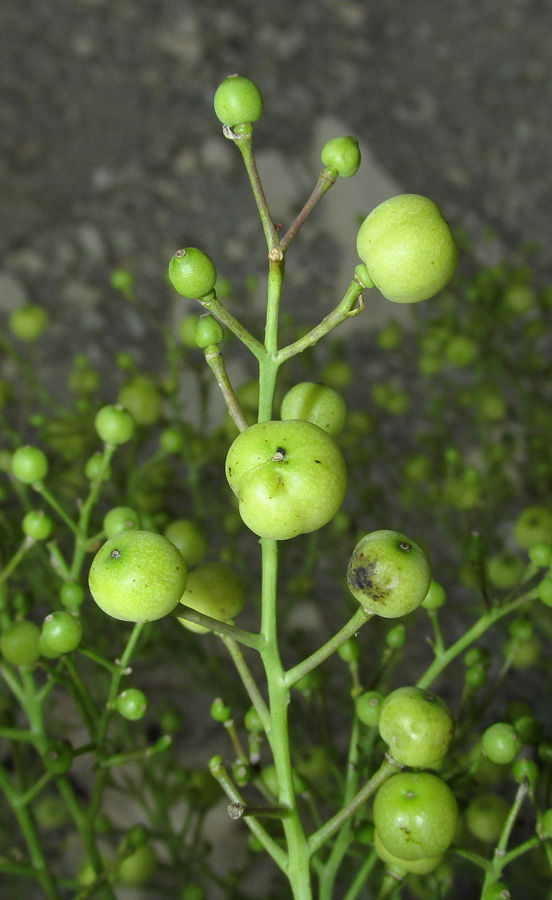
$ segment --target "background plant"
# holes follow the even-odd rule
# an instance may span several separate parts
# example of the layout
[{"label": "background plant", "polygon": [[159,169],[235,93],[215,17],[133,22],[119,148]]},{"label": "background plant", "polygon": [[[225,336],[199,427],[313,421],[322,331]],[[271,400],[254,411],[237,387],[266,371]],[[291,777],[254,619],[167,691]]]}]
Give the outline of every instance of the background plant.
[{"label": "background plant", "polygon": [[[343,509],[326,528],[283,544],[277,612],[283,662],[289,673],[328,640],[325,653],[341,648],[323,667],[295,669],[293,700],[302,714],[293,718],[293,772],[284,772],[285,798],[262,734],[264,709],[234,638],[255,644],[260,598],[255,540],[243,528],[222,474],[227,448],[245,421],[271,418],[273,393],[281,400],[288,386],[319,378],[353,398],[357,350],[328,339],[325,351],[288,319],[280,333],[283,343],[303,350],[277,386],[274,368],[247,334],[261,358],[260,394],[252,382],[233,389],[218,349],[224,333],[214,318],[186,317],[178,335],[166,329],[167,365],[161,374],[137,372],[132,359],[120,355],[121,393],[102,396],[99,376],[86,358],[76,357],[69,385],[75,400],[64,408],[47,395],[21,348],[39,339],[47,323],[43,312],[28,308],[12,319],[3,339],[7,359],[17,361],[2,383],[4,430],[9,447],[2,460],[4,474],[2,603],[3,747],[2,789],[9,804],[1,867],[22,897],[33,878],[46,896],[114,896],[121,882],[147,881],[149,894],[197,896],[218,887],[230,896],[250,895],[246,874],[262,844],[283,863],[280,820],[287,804],[316,837],[313,870],[323,896],[386,896],[399,883],[424,897],[459,891],[470,877],[485,897],[501,895],[503,880],[522,897],[526,859],[544,897],[548,875],[549,719],[545,705],[523,706],[524,684],[546,683],[551,525],[548,506],[546,382],[548,291],[535,288],[526,265],[503,265],[463,276],[426,311],[415,306],[412,331],[391,324],[361,345],[380,349],[380,372],[351,407],[341,439],[351,485]],[[378,862],[369,805],[352,799],[383,761],[384,747],[376,729],[380,698],[402,683],[427,689],[443,671],[439,690],[454,709],[457,732],[438,777],[452,787],[466,825],[445,860],[430,872],[407,873],[402,856]],[[105,619],[91,602],[85,585],[91,555],[105,539],[132,528],[161,533],[182,518],[180,548],[191,569],[214,557],[240,574],[250,608],[234,633],[189,612],[189,620],[218,629],[250,693],[233,680],[213,634],[198,637],[166,621],[133,627]],[[359,636],[331,638],[357,609],[344,583],[346,565],[360,534],[389,525],[423,540],[439,580],[406,625],[374,619]],[[247,862],[221,880],[213,867],[201,828],[207,810],[220,796],[217,781],[253,832]],[[185,732],[173,707],[188,704],[192,688],[199,692],[199,707],[225,726],[230,740],[210,762],[185,766]],[[270,247],[289,245],[273,228],[256,177],[248,138],[241,144]],[[234,419],[207,430],[212,378],[204,359],[224,390]],[[269,303],[273,318],[264,341],[276,340],[275,309],[281,278],[281,259],[271,260]],[[202,400],[200,423],[190,421],[184,404],[187,379],[197,379]],[[322,609],[324,642],[296,614],[310,600]],[[152,673],[168,663],[179,686],[166,702],[163,685],[151,685]],[[240,326],[212,295],[203,304],[239,337]],[[134,821],[117,821],[108,799],[114,790]],[[117,271],[112,280],[127,300],[134,295],[128,272]],[[325,150],[316,200],[334,181]],[[297,896],[308,896],[299,852],[292,884]],[[78,835],[77,852],[57,855],[61,837]],[[342,808],[352,809],[350,816],[323,829]],[[355,311],[362,284],[341,310]],[[113,413],[115,399],[131,412],[132,419]],[[272,813],[270,817],[247,815],[250,804]],[[210,268],[197,293],[215,286]],[[452,393],[460,400],[461,422],[449,403]],[[289,891],[276,880],[269,891]],[[275,568],[265,557],[265,576]]]}]

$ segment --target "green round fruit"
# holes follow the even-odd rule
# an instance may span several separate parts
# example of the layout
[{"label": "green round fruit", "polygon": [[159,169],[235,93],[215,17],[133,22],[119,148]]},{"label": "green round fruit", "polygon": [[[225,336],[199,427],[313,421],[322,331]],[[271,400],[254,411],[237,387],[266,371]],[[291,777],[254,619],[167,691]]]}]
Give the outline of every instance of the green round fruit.
[{"label": "green round fruit", "polygon": [[195,333],[195,342],[198,347],[204,349],[211,345],[218,345],[224,340],[224,331],[222,325],[210,314],[200,315],[197,323]]},{"label": "green round fruit", "polygon": [[283,540],[316,530],[329,522],[340,508],[346,489],[346,469],[342,453],[329,435],[316,425],[300,420],[260,422],[241,432],[231,446],[226,459],[226,475],[231,488],[238,498],[240,515],[247,526],[260,537]]},{"label": "green round fruit", "polygon": [[483,793],[472,799],[466,810],[466,823],[471,833],[479,840],[490,843],[495,843],[499,838],[510,810],[510,805],[502,796],[492,793]]},{"label": "green round fruit", "polygon": [[14,477],[19,481],[26,484],[30,484],[42,481],[48,472],[48,461],[46,456],[43,451],[34,446],[26,445],[15,450],[11,458],[11,470]]},{"label": "green round fruit", "polygon": [[491,556],[487,561],[486,571],[489,580],[495,588],[504,589],[509,589],[514,587],[521,582],[526,567],[524,561],[516,554],[508,551],[504,551]]},{"label": "green round fruit", "polygon": [[42,335],[49,323],[49,318],[47,312],[41,307],[35,304],[29,303],[13,311],[10,316],[9,321],[9,326],[14,336],[24,341],[34,341]]},{"label": "green round fruit", "polygon": [[[242,581],[233,569],[228,564],[217,562],[211,562],[202,564],[189,572],[186,588],[179,600],[182,604],[219,621],[225,622],[239,614],[243,607],[245,600],[245,589]],[[199,633],[206,633],[209,629],[191,622],[183,618],[179,618],[180,622],[190,630]]]},{"label": "green round fruit", "polygon": [[203,528],[191,519],[182,518],[174,520],[167,525],[164,530],[164,535],[168,539],[179,549],[189,568],[196,566],[203,561],[207,553],[208,546],[206,537]]},{"label": "green round fruit", "polygon": [[40,541],[48,539],[53,531],[54,523],[52,519],[42,510],[31,510],[25,516],[22,523],[23,530],[26,535],[36,541]]},{"label": "green round fruit", "polygon": [[528,549],[535,544],[544,542],[552,543],[552,511],[546,507],[535,505],[527,508],[522,512],[515,523],[514,532],[516,540],[521,547]]},{"label": "green round fruit", "polygon": [[389,530],[379,530],[364,536],[355,548],[349,562],[347,576],[349,589],[366,612],[388,618],[393,618],[405,615],[418,607],[426,597],[431,581],[430,565],[425,551],[418,545],[403,534]]},{"label": "green round fruit", "polygon": [[321,157],[322,163],[340,177],[347,178],[353,176],[358,171],[361,160],[361,154],[358,141],[354,137],[348,136],[344,136],[329,140],[324,146],[321,153]]},{"label": "green round fruit", "polygon": [[217,277],[215,268],[210,258],[203,251],[189,246],[176,252],[169,263],[169,278],[176,291],[183,296],[192,299],[199,299],[205,297],[213,291]]},{"label": "green round fruit", "polygon": [[483,735],[482,743],[483,751],[488,758],[494,763],[502,765],[508,764],[512,762],[520,749],[521,743],[518,735],[514,727],[509,723],[498,722],[487,728]]},{"label": "green round fruit", "polygon": [[331,436],[335,437],[341,433],[345,425],[347,410],[346,404],[342,397],[335,389],[322,384],[311,382],[302,382],[292,387],[283,398],[280,413],[282,420],[291,420],[296,419],[310,422],[318,426]]},{"label": "green round fruit", "polygon": [[94,558],[89,574],[89,585],[93,598],[103,611],[115,618],[126,621],[143,622],[151,621],[164,617],[176,607],[186,587],[187,569],[184,559],[176,547],[162,535],[149,531],[129,530],[109,539],[100,549]]},{"label": "green round fruit", "polygon": [[103,520],[103,529],[107,538],[111,538],[125,531],[140,528],[139,516],[133,508],[124,506],[120,506],[113,508],[106,513]]},{"label": "green round fruit", "polygon": [[96,415],[95,420],[95,428],[98,435],[103,442],[109,445],[120,445],[129,441],[133,434],[135,426],[134,421],[130,413],[119,404],[115,405],[107,405],[101,408]]},{"label": "green round fruit", "polygon": [[217,88],[214,99],[215,114],[222,124],[231,127],[256,121],[261,117],[263,106],[262,98],[259,88],[251,81],[245,77],[234,74],[225,79]]},{"label": "green round fruit", "polygon": [[152,875],[157,865],[157,859],[154,851],[149,843],[145,843],[140,846],[130,855],[125,858],[118,869],[118,880],[126,885],[140,885],[146,882]]},{"label": "green round fruit", "polygon": [[429,767],[443,757],[450,745],[454,732],[454,721],[451,711],[443,700],[430,692],[416,687],[402,687],[389,694],[383,702],[379,721],[379,732],[394,759],[403,765],[424,768]]},{"label": "green round fruit", "polygon": [[485,888],[481,895],[481,900],[510,900],[511,894],[506,884],[501,881],[496,881]]},{"label": "green round fruit", "polygon": [[48,615],[44,620],[39,641],[41,652],[44,656],[54,658],[60,655],[71,652],[79,645],[82,637],[82,626],[79,618],[67,611],[57,611]]},{"label": "green round fruit", "polygon": [[383,695],[375,691],[365,691],[356,699],[356,713],[360,721],[369,727],[376,727],[379,722],[382,706],[384,699]]},{"label": "green round fruit", "polygon": [[136,688],[128,688],[120,693],[117,697],[114,704],[115,708],[123,718],[132,721],[140,720],[144,716],[147,709],[147,699],[144,693],[140,690]]},{"label": "green round fruit", "polygon": [[443,606],[446,600],[446,593],[443,587],[436,581],[432,580],[428,592],[421,605],[426,609],[430,611],[435,611]]},{"label": "green round fruit", "polygon": [[437,856],[419,859],[409,860],[402,859],[389,851],[383,843],[377,831],[374,831],[374,846],[377,853],[381,860],[386,863],[387,868],[401,879],[407,873],[422,875],[430,873],[439,865],[442,859],[442,854]]},{"label": "green round fruit", "polygon": [[357,237],[357,252],[367,267],[372,281],[384,296],[393,302],[408,303],[417,302],[434,296],[448,283],[456,267],[458,254],[449,227],[435,204],[427,198],[416,194],[404,194],[389,199],[374,209],[362,224]]},{"label": "green round fruit", "polygon": [[119,391],[118,402],[130,413],[135,423],[139,425],[151,425],[159,420],[162,410],[162,397],[157,388],[146,375],[137,375]]},{"label": "green round fruit", "polygon": [[60,589],[60,597],[61,603],[71,611],[81,606],[84,601],[85,595],[84,589],[79,583],[71,581],[63,583]]},{"label": "green round fruit", "polygon": [[385,848],[392,854],[404,860],[417,860],[441,856],[449,848],[455,833],[458,814],[456,799],[447,784],[440,778],[432,773],[402,772],[392,776],[379,788],[374,801],[373,813],[375,828]]},{"label": "green round fruit", "polygon": [[17,666],[32,665],[40,657],[40,649],[39,642],[40,630],[35,623],[25,620],[20,620],[12,623],[4,628],[0,636],[0,651],[5,660]]}]

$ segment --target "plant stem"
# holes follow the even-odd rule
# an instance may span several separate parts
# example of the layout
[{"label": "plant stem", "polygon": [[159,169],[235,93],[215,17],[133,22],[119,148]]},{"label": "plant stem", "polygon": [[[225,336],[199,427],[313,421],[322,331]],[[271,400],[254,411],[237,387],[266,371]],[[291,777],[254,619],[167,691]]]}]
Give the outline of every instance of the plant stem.
[{"label": "plant stem", "polygon": [[366,613],[360,606],[351,619],[330,639],[321,647],[310,656],[294,667],[285,673],[285,682],[288,687],[293,686],[303,677],[332,655],[344,642],[357,633],[360,628],[371,618],[371,615]]},{"label": "plant stem", "polygon": [[316,186],[300,212],[279,243],[280,248],[284,253],[308,217],[318,203],[332,186],[335,182],[337,176],[333,175],[329,169],[324,169],[320,174]]},{"label": "plant stem", "polygon": [[312,896],[310,880],[308,845],[297,807],[290,753],[288,723],[289,689],[285,683],[285,675],[279,653],[277,629],[277,585],[278,551],[277,541],[263,537],[261,541],[263,566],[262,581],[262,622],[261,633],[264,639],[261,655],[267,677],[271,723],[267,736],[272,750],[279,788],[278,803],[291,811],[282,821],[288,849],[288,865],[286,873],[295,900],[311,900]]},{"label": "plant stem", "polygon": [[435,658],[426,671],[416,683],[419,688],[427,688],[450,663],[472,643],[480,637],[494,624],[502,618],[534,599],[536,592],[535,588],[503,606],[494,608],[484,613],[478,621],[460,638],[442,653],[437,653]]},{"label": "plant stem", "polygon": [[390,776],[396,773],[398,769],[402,768],[398,763],[385,760],[378,770],[348,804],[342,808],[339,812],[326,822],[322,827],[312,834],[308,841],[309,853],[312,854],[316,852],[339,830],[341,826]]}]

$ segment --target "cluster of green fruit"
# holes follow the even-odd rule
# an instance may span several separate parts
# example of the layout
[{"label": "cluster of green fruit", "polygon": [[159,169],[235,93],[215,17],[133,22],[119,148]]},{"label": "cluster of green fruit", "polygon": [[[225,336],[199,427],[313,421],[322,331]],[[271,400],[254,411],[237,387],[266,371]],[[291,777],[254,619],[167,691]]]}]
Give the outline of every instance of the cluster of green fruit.
[{"label": "cluster of green fruit", "polygon": [[[456,268],[457,252],[449,227],[433,202],[416,194],[402,194],[379,205],[362,221],[356,242],[360,261],[343,301],[328,316],[281,348],[278,314],[287,248],[312,209],[336,180],[353,176],[361,163],[358,143],[352,136],[332,139],[321,149],[322,172],[311,198],[283,237],[272,221],[252,158],[252,125],[262,116],[262,94],[246,77],[230,76],[215,94],[215,113],[243,155],[266,235],[270,272],[264,341],[254,336],[234,317],[212,260],[198,247],[182,248],[169,261],[169,280],[179,295],[199,302],[205,313],[184,318],[177,341],[167,337],[169,374],[161,381],[139,372],[127,353],[117,359],[126,379],[115,403],[97,403],[98,375],[85,357],[77,356],[69,382],[78,399],[71,414],[53,421],[43,412],[31,417],[52,454],[13,435],[11,452],[0,455],[0,467],[17,497],[17,537],[9,527],[11,508],[0,520],[11,555],[0,576],[0,670],[11,698],[0,714],[0,734],[20,763],[22,745],[43,759],[43,772],[31,754],[33,777],[20,780],[0,764],[0,783],[33,858],[33,870],[48,900],[60,900],[62,890],[50,873],[28,808],[41,809],[41,791],[55,787],[81,829],[87,859],[71,885],[113,900],[112,884],[146,884],[157,866],[155,844],[138,824],[105,862],[99,850],[100,812],[111,771],[127,763],[143,765],[144,798],[155,798],[155,832],[184,881],[183,900],[203,900],[206,891],[194,879],[216,882],[201,835],[201,823],[219,785],[251,829],[250,850],[266,849],[287,879],[282,895],[311,900],[311,878],[318,877],[320,900],[332,900],[339,876],[348,900],[355,900],[365,886],[384,900],[403,879],[421,897],[442,896],[457,859],[480,870],[484,900],[509,897],[502,871],[534,849],[552,866],[552,810],[548,809],[552,758],[544,724],[529,707],[517,708],[482,727],[493,689],[490,651],[478,643],[492,626],[511,615],[498,686],[510,667],[542,663],[534,628],[549,638],[552,600],[552,514],[544,504],[527,503],[511,529],[519,552],[488,553],[481,534],[471,535],[467,570],[479,592],[474,623],[447,645],[438,619],[448,593],[432,576],[426,549],[402,532],[380,527],[356,529],[358,507],[373,508],[374,485],[365,486],[366,448],[377,431],[365,410],[348,410],[340,390],[353,376],[345,357],[324,366],[324,383],[301,377],[289,385],[280,376],[280,366],[310,349],[363,307],[362,293],[375,286],[391,302],[415,305],[444,289]],[[443,398],[434,392],[426,454],[407,446],[407,465],[395,466],[392,449],[382,443],[380,456],[406,477],[398,496],[377,506],[415,524],[425,490],[446,534],[458,531],[455,512],[465,513],[468,532],[477,520],[487,489],[485,476],[449,443]],[[137,686],[157,647],[163,659],[172,645],[183,685],[196,659],[200,680],[217,691],[209,713],[227,731],[235,758],[229,773],[218,755],[206,773],[189,773],[175,754],[164,767],[154,767],[178,730],[174,709],[166,707],[152,740],[152,697]],[[286,671],[282,663],[286,626],[283,604],[316,593],[313,569],[337,569],[346,588],[331,614],[355,610],[348,622],[313,653],[309,635],[292,631],[288,651],[301,661]],[[433,319],[418,315],[421,378],[469,367],[477,358],[476,323],[465,329],[450,291]],[[185,422],[176,402],[182,357],[197,374],[203,398],[208,390],[193,353],[210,369],[223,394],[231,421],[208,436]],[[343,775],[321,710],[325,707],[322,664],[331,658],[351,675],[330,712],[341,722],[345,698],[351,699],[349,759]],[[67,691],[83,718],[90,740],[75,748],[48,719],[46,700],[53,685]],[[234,390],[220,349],[231,332],[259,365],[259,381]],[[421,620],[433,628],[429,666],[415,685],[396,671]],[[480,423],[501,423],[507,406],[482,369],[464,391],[476,404]],[[77,756],[97,757],[88,819],[80,813],[68,775]],[[92,556],[87,585],[100,611],[134,627],[116,663],[95,606],[86,602],[86,561]],[[456,715],[428,686],[462,655],[465,665]],[[408,394],[392,383],[375,384],[371,400],[393,418],[408,411]],[[506,323],[535,308],[527,284],[518,279],[502,299]],[[19,341],[37,340],[48,320],[31,307],[13,318],[10,328]],[[169,831],[174,797],[190,805],[189,856],[181,866],[182,836]],[[508,843],[525,797],[534,809],[535,828],[510,851]],[[307,549],[292,588],[278,581],[278,553],[288,566],[297,545]],[[243,683],[236,690],[209,643],[215,633],[229,652]],[[381,349],[395,352],[408,341],[394,322],[376,336]],[[251,633],[234,625],[244,606],[253,621],[256,594],[261,593],[260,629]],[[492,446],[493,436],[484,441],[487,472],[511,459]],[[183,465],[187,507],[180,509],[176,477],[166,460]],[[259,653],[265,680],[257,682],[240,647]],[[124,297],[132,298],[132,280],[120,269],[111,282]],[[304,721],[287,728],[292,695],[304,705]],[[241,791],[259,789],[268,805],[257,809],[244,801]],[[237,878],[219,881],[230,898],[242,899]],[[254,587],[256,538],[261,546],[261,589]],[[355,635],[364,624],[374,634],[369,652]],[[231,707],[242,711],[248,747],[242,741]],[[505,277],[494,274],[485,287],[493,299]],[[485,779],[499,772],[501,792],[489,790]],[[504,795],[511,775],[518,788],[512,803]],[[29,720],[29,730],[17,728],[17,705]],[[360,866],[345,887],[345,861]],[[326,736],[321,747],[308,747],[316,730]],[[437,495],[431,481],[435,473],[444,475]],[[0,382],[0,413],[9,402]],[[184,628],[163,627],[173,616]],[[50,512],[34,505],[37,494]],[[335,815],[321,824],[328,807]]]}]

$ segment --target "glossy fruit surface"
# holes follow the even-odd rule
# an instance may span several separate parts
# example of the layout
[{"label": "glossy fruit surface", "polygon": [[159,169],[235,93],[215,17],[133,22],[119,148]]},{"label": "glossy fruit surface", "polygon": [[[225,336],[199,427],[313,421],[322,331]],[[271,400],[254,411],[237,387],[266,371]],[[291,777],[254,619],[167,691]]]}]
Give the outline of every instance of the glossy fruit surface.
[{"label": "glossy fruit surface", "polygon": [[[229,565],[219,562],[210,562],[198,566],[189,572],[186,588],[179,600],[182,604],[219,621],[225,622],[237,615],[243,607],[245,599],[245,589],[242,581],[235,571]],[[189,629],[198,633],[205,633],[208,629],[184,619],[179,619],[183,625]]]},{"label": "glossy fruit surface", "polygon": [[73,651],[80,643],[82,636],[82,627],[79,618],[66,611],[57,611],[48,615],[44,620],[39,642],[41,652],[44,656],[55,657]]},{"label": "glossy fruit surface", "polygon": [[466,810],[466,822],[470,831],[475,837],[484,842],[495,843],[500,836],[511,806],[502,796],[492,793],[482,793],[472,799]]},{"label": "glossy fruit surface", "polygon": [[381,693],[374,691],[365,691],[356,699],[356,713],[361,722],[370,727],[374,727],[378,725],[384,698]]},{"label": "glossy fruit surface", "polygon": [[503,765],[511,763],[514,759],[520,749],[521,743],[515,729],[510,723],[499,722],[492,725],[484,731],[482,744],[484,753],[492,762]]},{"label": "glossy fruit surface", "polygon": [[406,859],[402,859],[389,851],[383,843],[377,831],[374,832],[374,846],[378,855],[386,864],[388,869],[394,873],[400,878],[406,873],[418,874],[421,875],[430,873],[438,866],[442,859],[442,854],[437,856],[411,860]]},{"label": "glossy fruit surface", "polygon": [[447,751],[454,733],[454,719],[446,703],[434,694],[416,687],[401,687],[389,694],[383,702],[379,721],[379,732],[394,759],[403,765],[415,767],[428,767],[442,758]]},{"label": "glossy fruit surface", "polygon": [[15,478],[23,483],[29,484],[40,481],[45,477],[48,471],[48,461],[46,456],[42,450],[36,447],[29,445],[15,449],[11,459],[11,471]]},{"label": "glossy fruit surface", "polygon": [[25,516],[22,523],[23,530],[26,535],[34,540],[40,541],[48,539],[53,531],[54,523],[52,519],[42,510],[30,510]]},{"label": "glossy fruit surface", "polygon": [[114,507],[105,514],[103,521],[103,528],[107,538],[113,537],[125,531],[139,528],[139,516],[133,508],[124,506],[120,506]]},{"label": "glossy fruit surface", "polygon": [[2,630],[0,637],[0,652],[6,660],[16,666],[33,664],[40,656],[39,640],[40,630],[35,623],[25,620],[21,620],[12,623]]},{"label": "glossy fruit surface", "polygon": [[172,521],[165,527],[164,536],[168,539],[179,549],[189,568],[196,566],[203,561],[207,553],[208,546],[206,536],[202,527],[192,519],[180,518]]},{"label": "glossy fruit surface", "polygon": [[242,124],[255,122],[261,117],[263,107],[262,98],[259,88],[250,80],[242,76],[235,74],[225,79],[217,88],[214,99],[214,107],[217,118],[225,125],[232,127]]},{"label": "glossy fruit surface", "polygon": [[297,419],[307,421],[317,425],[334,438],[341,433],[344,427],[347,414],[347,409],[344,399],[335,389],[319,383],[311,382],[302,382],[295,385],[287,392],[282,401],[280,413],[282,420]]},{"label": "glossy fruit surface", "polygon": [[89,585],[93,598],[103,611],[115,618],[126,621],[143,622],[156,620],[170,613],[178,603],[186,585],[187,569],[184,559],[176,547],[162,535],[149,531],[130,530],[122,533],[108,540],[100,549],[94,558],[89,575]]},{"label": "glossy fruit surface", "polygon": [[197,322],[195,333],[195,342],[197,346],[204,349],[213,344],[218,345],[224,340],[224,332],[221,324],[212,315],[208,314],[200,316]]},{"label": "glossy fruit surface", "polygon": [[122,387],[119,393],[118,401],[131,415],[135,423],[139,425],[151,425],[159,419],[162,409],[162,398],[160,392],[150,378],[144,375],[137,375],[132,380]]},{"label": "glossy fruit surface", "polygon": [[210,258],[200,249],[189,247],[177,251],[173,256],[169,264],[169,278],[176,291],[183,296],[192,299],[198,299],[210,294],[215,285],[217,276],[215,268]]},{"label": "glossy fruit surface", "polygon": [[453,840],[456,827],[458,812],[456,800],[448,785],[439,777],[431,773],[402,772],[392,776],[380,787],[375,797],[373,811],[375,828],[387,850],[401,859],[416,860],[443,855]]},{"label": "glossy fruit surface", "polygon": [[389,530],[379,530],[364,536],[355,548],[349,562],[347,576],[349,588],[354,596],[366,612],[379,615],[385,618],[393,618],[407,614],[419,606],[427,595],[431,580],[429,561],[425,552],[420,546],[401,533]]},{"label": "glossy fruit surface", "polygon": [[101,408],[96,415],[95,420],[95,426],[97,434],[104,443],[112,445],[119,445],[127,442],[132,436],[134,432],[134,420],[128,411],[124,409],[120,404],[115,405],[107,405]]},{"label": "glossy fruit surface", "polygon": [[312,423],[298,420],[260,422],[240,433],[229,449],[226,461],[226,475],[231,488],[238,498],[240,515],[247,526],[260,537],[284,540],[316,530],[329,522],[341,506],[346,488],[346,471],[343,456],[332,438],[320,428]]},{"label": "glossy fruit surface", "polygon": [[357,237],[357,252],[367,267],[371,278],[382,294],[392,302],[411,303],[430,298],[440,291],[449,281],[456,267],[458,254],[449,227],[435,204],[427,198],[416,194],[404,194],[389,199],[374,209],[362,224]]},{"label": "glossy fruit surface", "polygon": [[348,136],[344,136],[329,140],[324,146],[321,153],[321,159],[324,165],[332,170],[341,177],[346,178],[350,177],[357,172],[361,161],[361,154],[358,141],[354,137]]},{"label": "glossy fruit surface", "polygon": [[147,709],[147,699],[144,693],[140,689],[134,688],[128,688],[120,693],[117,697],[114,705],[116,709],[123,718],[132,721],[137,721],[143,717]]}]

